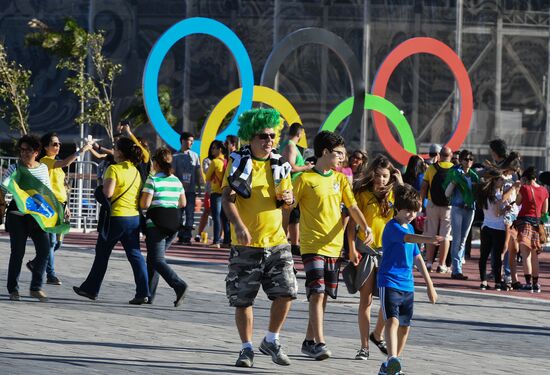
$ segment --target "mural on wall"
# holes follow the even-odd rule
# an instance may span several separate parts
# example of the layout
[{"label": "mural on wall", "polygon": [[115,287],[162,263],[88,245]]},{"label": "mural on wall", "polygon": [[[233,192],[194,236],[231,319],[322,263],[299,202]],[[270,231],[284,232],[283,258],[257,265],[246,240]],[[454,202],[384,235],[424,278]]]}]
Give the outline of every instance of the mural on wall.
[{"label": "mural on wall", "polygon": [[[416,145],[413,132],[406,118],[396,106],[384,98],[390,77],[400,63],[405,59],[415,54],[424,53],[434,55],[447,64],[456,80],[460,95],[460,112],[450,138],[445,144],[454,150],[458,150],[467,137],[473,113],[473,93],[468,73],[458,55],[447,45],[433,38],[421,37],[412,38],[403,42],[390,52],[377,71],[372,88],[372,93],[365,95],[361,70],[353,52],[341,38],[326,29],[308,28],[297,30],[281,40],[273,49],[267,60],[262,73],[260,85],[255,85],[251,62],[247,50],[236,34],[220,22],[207,18],[195,17],[180,21],[165,32],[153,46],[146,63],[143,80],[144,103],[151,122],[164,141],[174,149],[180,149],[179,134],[169,125],[161,111],[158,99],[158,77],[163,60],[172,46],[181,39],[192,34],[205,34],[218,39],[226,45],[236,59],[241,88],[230,93],[215,106],[203,126],[200,138],[193,145],[194,151],[199,152],[201,159],[206,158],[210,142],[215,139],[224,140],[227,135],[238,133],[238,115],[252,107],[253,102],[268,104],[281,112],[282,116],[288,124],[295,122],[302,123],[298,113],[285,97],[270,87],[274,85],[276,75],[285,58],[294,50],[306,44],[315,43],[328,47],[342,60],[351,84],[352,96],[341,103],[331,112],[319,130],[336,130],[342,123],[341,130],[345,131],[348,123],[360,124],[363,108],[373,110],[374,126],[378,136],[387,153],[400,164],[406,165],[411,155],[416,154]],[[229,125],[218,134],[223,119],[236,107],[236,112]],[[387,119],[391,120],[402,142],[396,142],[389,128]],[[308,141],[304,138],[300,146],[306,147]]]}]

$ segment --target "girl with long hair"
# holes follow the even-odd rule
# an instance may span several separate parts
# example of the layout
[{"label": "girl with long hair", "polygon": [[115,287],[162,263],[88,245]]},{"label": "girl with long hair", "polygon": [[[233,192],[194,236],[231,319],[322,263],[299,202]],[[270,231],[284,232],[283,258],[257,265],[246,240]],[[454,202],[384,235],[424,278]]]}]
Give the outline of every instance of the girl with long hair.
[{"label": "girl with long hair", "polygon": [[111,200],[111,204],[108,233],[105,237],[100,235],[97,240],[93,265],[85,281],[78,287],[72,287],[76,294],[93,300],[97,299],[100,288],[107,269],[109,258],[115,245],[120,241],[125,251],[132,268],[136,285],[136,295],[129,303],[138,305],[148,302],[149,294],[147,267],[140,250],[140,218],[138,208],[138,203],[142,183],[139,171],[136,166],[143,161],[143,153],[140,147],[127,137],[121,137],[116,142],[114,150],[115,164],[108,167],[105,173],[102,192],[106,198]]},{"label": "girl with long hair", "polygon": [[481,280],[480,289],[485,290],[490,289],[487,283],[487,277],[486,270],[489,253],[494,261],[495,290],[500,290],[503,288],[501,276],[502,258],[506,237],[506,229],[504,221],[504,215],[507,209],[506,204],[502,199],[503,193],[504,178],[500,170],[496,169],[490,169],[484,175],[478,192],[477,203],[483,209],[484,215],[484,220],[481,229],[481,236],[479,267],[480,279]]},{"label": "girl with long hair", "polygon": [[506,230],[506,237],[503,260],[503,266],[505,274],[505,282],[508,289],[520,289],[521,285],[517,277],[517,254],[519,250],[519,246],[517,240],[517,231],[513,224],[516,219],[519,212],[519,207],[516,203],[517,196],[521,185],[519,178],[521,166],[521,158],[519,154],[515,152],[510,152],[510,154],[502,161],[500,165],[505,181],[503,187],[503,199],[510,208],[505,212],[504,219]]},{"label": "girl with long hair", "polygon": [[366,267],[359,267],[362,274],[357,276],[364,283],[358,289],[360,293],[360,299],[358,311],[358,321],[361,339],[361,347],[356,355],[355,359],[369,359],[369,338],[383,353],[388,354],[383,337],[384,322],[380,309],[376,326],[373,332],[369,336],[370,324],[370,315],[373,293],[376,289],[376,273],[378,265],[378,257],[382,249],[382,236],[385,224],[394,217],[393,204],[394,200],[393,189],[395,185],[399,185],[403,183],[400,173],[384,155],[378,155],[369,165],[364,174],[355,182],[353,190],[359,208],[365,217],[368,227],[372,229],[373,239],[372,248],[364,246],[365,234],[360,232],[355,240],[356,232],[355,222],[351,219],[347,228],[347,235],[350,251],[349,256],[352,263],[356,265],[360,262],[367,262]]},{"label": "girl with long hair", "polygon": [[537,172],[534,167],[529,167],[524,172],[522,176],[525,182],[521,187],[517,196],[516,204],[521,206],[517,219],[514,224],[518,232],[518,239],[520,251],[522,255],[525,284],[522,289],[535,293],[540,293],[541,289],[539,282],[539,265],[538,254],[543,251],[538,230],[540,226],[544,225],[541,221],[541,217],[548,212],[548,192],[545,187],[540,185],[536,182]]},{"label": "girl with long hair", "polygon": [[403,175],[403,182],[408,184],[412,186],[419,192],[421,187],[424,175],[427,169],[427,165],[421,157],[417,155],[412,155],[409,159],[406,169]]},{"label": "girl with long hair", "polygon": [[166,262],[165,253],[177,236],[178,225],[181,221],[181,210],[186,204],[185,192],[181,182],[174,174],[171,166],[172,154],[167,147],[158,148],[153,157],[153,174],[148,177],[143,187],[140,202],[141,209],[147,210],[146,232],[147,262],[150,295],[148,303],[152,303],[155,296],[159,278],[159,273],[176,294],[175,307],[179,306],[182,302],[188,286],[171,268]]}]

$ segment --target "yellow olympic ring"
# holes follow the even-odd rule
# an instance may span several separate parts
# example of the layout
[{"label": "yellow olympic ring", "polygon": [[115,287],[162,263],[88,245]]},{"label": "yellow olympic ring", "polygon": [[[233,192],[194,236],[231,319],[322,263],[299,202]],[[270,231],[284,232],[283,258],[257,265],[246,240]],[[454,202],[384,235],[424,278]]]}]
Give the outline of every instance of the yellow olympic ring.
[{"label": "yellow olympic ring", "polygon": [[[226,95],[214,108],[206,120],[201,136],[200,157],[201,161],[208,156],[208,151],[210,144],[215,138],[222,122],[231,110],[239,106],[241,98],[241,94],[242,88],[239,88]],[[259,102],[270,106],[278,111],[287,124],[298,123],[303,124],[296,110],[288,100],[280,93],[268,87],[255,85],[253,89],[253,102]],[[302,137],[298,143],[299,147],[307,148],[307,140],[304,132]]]}]

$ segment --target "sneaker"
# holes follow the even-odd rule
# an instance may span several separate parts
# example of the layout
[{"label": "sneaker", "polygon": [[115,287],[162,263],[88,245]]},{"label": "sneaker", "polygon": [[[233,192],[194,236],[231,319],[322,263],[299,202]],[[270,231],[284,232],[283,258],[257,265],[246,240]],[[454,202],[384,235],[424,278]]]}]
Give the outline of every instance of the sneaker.
[{"label": "sneaker", "polygon": [[374,336],[374,333],[371,333],[369,336],[370,341],[375,344],[382,353],[387,355],[387,347],[386,343],[383,339],[379,340],[376,340]]},{"label": "sneaker", "polygon": [[52,285],[62,285],[62,283],[58,277],[54,276],[52,277],[47,277],[47,279],[46,283]]},{"label": "sneaker", "polygon": [[528,284],[524,284],[521,288],[521,290],[526,291],[532,292],[533,287],[531,283],[526,283]]},{"label": "sneaker", "polygon": [[442,265],[438,266],[436,272],[439,273],[447,273],[448,269],[445,265],[441,266]]},{"label": "sneaker", "polygon": [[515,282],[511,284],[511,288],[514,290],[521,290],[522,288],[522,284],[518,281]]},{"label": "sneaker", "polygon": [[31,272],[33,272],[34,268],[34,264],[32,260],[29,260],[26,264],[27,269]]},{"label": "sneaker", "polygon": [[214,243],[209,246],[211,248],[221,249],[219,248],[221,247],[219,243]]},{"label": "sneaker", "polygon": [[468,280],[468,276],[464,275],[461,273],[456,273],[458,274],[453,274],[451,275],[451,279],[458,280]]},{"label": "sneaker", "polygon": [[194,239],[196,243],[197,242],[201,242],[201,236],[197,234]]},{"label": "sneaker", "polygon": [[20,295],[18,291],[15,291],[9,294],[9,299],[12,301],[20,301]]},{"label": "sneaker", "polygon": [[240,351],[239,356],[235,364],[236,367],[246,367],[248,368],[253,367],[254,353],[252,349],[250,348],[245,348]]},{"label": "sneaker", "polygon": [[500,283],[496,283],[494,288],[496,292],[497,291],[501,291],[502,289],[502,284]]},{"label": "sneaker", "polygon": [[315,342],[312,340],[304,340],[302,344],[301,351],[304,354],[308,356],[313,357],[313,355],[312,354],[315,346]]},{"label": "sneaker", "polygon": [[356,360],[368,360],[369,358],[369,352],[368,348],[361,348],[357,353],[355,357]]},{"label": "sneaker", "polygon": [[532,293],[540,293],[541,291],[541,287],[539,283],[535,283],[537,284],[533,284],[532,289]]},{"label": "sneaker", "polygon": [[30,292],[30,296],[36,298],[41,302],[46,302],[48,301],[48,297],[46,293],[42,290],[34,290],[36,291],[31,290]]},{"label": "sneaker", "polygon": [[483,290],[491,290],[491,287],[489,285],[481,283],[480,285],[480,289]]},{"label": "sneaker", "polygon": [[379,370],[378,375],[387,375],[387,366],[385,362],[384,361],[381,365],[380,369]]},{"label": "sneaker", "polygon": [[302,353],[303,353],[316,360],[323,360],[329,358],[332,354],[328,348],[325,343],[316,343],[312,344],[304,342],[302,345]]},{"label": "sneaker", "polygon": [[388,360],[387,365],[387,375],[395,375],[399,373],[401,369],[401,360],[397,357],[393,357]]},{"label": "sneaker", "polygon": [[278,340],[276,340],[272,343],[266,342],[265,336],[261,343],[259,348],[260,352],[266,355],[271,355],[272,359],[274,363],[279,365],[286,366],[290,365],[290,360],[286,354],[283,350]]}]

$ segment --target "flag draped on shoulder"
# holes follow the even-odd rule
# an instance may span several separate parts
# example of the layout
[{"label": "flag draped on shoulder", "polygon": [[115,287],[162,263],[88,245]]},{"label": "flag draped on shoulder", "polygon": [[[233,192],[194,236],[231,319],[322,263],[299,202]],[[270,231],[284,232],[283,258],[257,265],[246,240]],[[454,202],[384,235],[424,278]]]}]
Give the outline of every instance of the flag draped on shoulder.
[{"label": "flag draped on shoulder", "polygon": [[54,193],[38,179],[31,174],[27,169],[18,167],[11,175],[2,182],[2,186],[11,193],[19,211],[24,214],[28,214],[32,215],[42,229],[49,233],[63,234],[68,232],[70,228],[69,223],[64,223],[64,209],[61,203],[55,197]]}]

